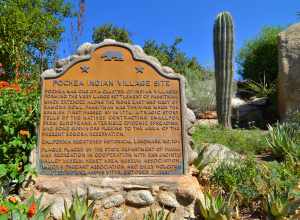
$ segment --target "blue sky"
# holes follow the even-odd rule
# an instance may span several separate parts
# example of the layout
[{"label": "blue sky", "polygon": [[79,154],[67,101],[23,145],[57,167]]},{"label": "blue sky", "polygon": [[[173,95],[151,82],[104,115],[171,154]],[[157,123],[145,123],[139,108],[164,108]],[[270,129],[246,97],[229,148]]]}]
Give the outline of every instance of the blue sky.
[{"label": "blue sky", "polygon": [[[132,38],[135,44],[143,45],[143,41],[151,39],[169,44],[171,44],[177,36],[182,37],[184,41],[180,44],[180,48],[190,57],[195,56],[201,64],[207,67],[213,67],[212,31],[214,20],[217,14],[222,11],[229,11],[233,15],[235,26],[235,55],[246,41],[255,37],[264,26],[269,25],[286,26],[300,21],[296,14],[300,9],[300,5],[299,0],[197,0],[105,0],[86,0],[86,10],[84,20],[84,32],[80,38],[80,43],[92,40],[92,29],[105,23],[112,23],[119,26],[127,28],[132,34]],[[67,56],[73,51],[70,42],[70,22],[66,20],[66,25],[67,29],[64,35],[64,41],[60,44],[59,56],[63,57]]]}]

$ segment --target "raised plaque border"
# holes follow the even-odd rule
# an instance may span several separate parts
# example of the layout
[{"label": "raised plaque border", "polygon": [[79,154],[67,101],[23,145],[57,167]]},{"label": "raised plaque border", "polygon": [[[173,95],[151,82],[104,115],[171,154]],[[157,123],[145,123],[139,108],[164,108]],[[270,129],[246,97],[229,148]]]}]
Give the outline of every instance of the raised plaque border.
[{"label": "raised plaque border", "polygon": [[[179,80],[180,86],[181,117],[181,123],[183,163],[183,173],[180,175],[184,175],[188,173],[189,157],[189,152],[191,151],[189,143],[188,134],[188,127],[187,110],[185,92],[185,80],[184,76],[174,72],[172,68],[166,66],[162,66],[158,59],[154,57],[148,55],[144,53],[143,49],[138,45],[131,45],[126,43],[118,42],[114,40],[110,39],[105,39],[104,41],[98,44],[85,43],[80,46],[77,50],[76,54],[63,59],[57,61],[54,68],[46,70],[41,74],[41,80],[50,79],[54,79],[59,77],[66,73],[72,66],[80,62],[90,60],[92,56],[90,55],[97,49],[103,47],[111,46],[120,47],[124,48],[130,51],[133,59],[139,61],[143,62],[151,66],[162,76],[168,79],[175,79]],[[35,164],[38,174],[43,175],[51,175],[48,173],[44,173],[40,166],[39,160],[40,144],[39,131],[39,127],[37,128],[38,132],[37,149],[32,163]],[[131,175],[127,177],[145,177],[144,175]],[[42,103],[42,98],[44,94],[44,89],[42,88],[40,103]],[[126,177],[122,175],[110,175],[110,177]],[[178,174],[170,174],[168,175],[162,175],[165,176],[178,176]],[[146,177],[157,176],[163,176],[161,175],[147,175]],[[97,176],[102,176],[100,175],[94,175]],[[40,104],[40,109],[42,107]]]}]

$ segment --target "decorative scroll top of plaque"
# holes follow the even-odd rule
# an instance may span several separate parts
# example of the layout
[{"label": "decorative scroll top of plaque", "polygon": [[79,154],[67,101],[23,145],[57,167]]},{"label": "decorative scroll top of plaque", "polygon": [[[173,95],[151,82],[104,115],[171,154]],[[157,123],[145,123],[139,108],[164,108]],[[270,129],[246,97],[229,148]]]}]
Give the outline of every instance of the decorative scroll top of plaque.
[{"label": "decorative scroll top of plaque", "polygon": [[169,68],[161,67],[155,58],[145,55],[139,47],[116,42],[111,40],[95,45],[87,43],[80,47],[77,53],[67,59],[58,61],[55,69],[45,71],[42,76],[42,94],[41,117],[39,133],[38,161],[38,170],[40,174],[53,175],[81,175],[128,176],[177,175],[185,174],[186,168],[184,122],[183,117],[185,109],[183,92],[184,82],[180,76],[171,72]]}]

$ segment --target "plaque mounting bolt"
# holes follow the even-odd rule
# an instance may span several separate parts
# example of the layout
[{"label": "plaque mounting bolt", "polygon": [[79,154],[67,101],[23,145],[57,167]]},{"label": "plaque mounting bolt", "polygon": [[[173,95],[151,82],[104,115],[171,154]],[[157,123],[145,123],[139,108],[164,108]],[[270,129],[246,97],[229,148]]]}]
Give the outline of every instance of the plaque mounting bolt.
[{"label": "plaque mounting bolt", "polygon": [[142,74],[144,71],[144,67],[138,66],[136,68],[135,66],[136,72],[137,73],[138,73]]},{"label": "plaque mounting bolt", "polygon": [[80,68],[83,74],[84,73],[88,73],[90,68],[89,66],[85,65],[81,66]]}]

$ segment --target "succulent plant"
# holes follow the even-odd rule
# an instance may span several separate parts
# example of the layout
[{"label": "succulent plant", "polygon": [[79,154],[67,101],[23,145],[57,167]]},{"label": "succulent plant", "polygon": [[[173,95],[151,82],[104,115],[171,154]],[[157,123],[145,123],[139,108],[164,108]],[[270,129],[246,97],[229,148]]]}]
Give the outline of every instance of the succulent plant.
[{"label": "succulent plant", "polygon": [[223,126],[227,128],[231,128],[231,100],[232,92],[233,70],[233,58],[234,30],[233,24],[232,17],[229,12],[221,12],[217,17],[215,21],[214,28],[214,47],[215,67],[216,89],[217,110],[218,118],[219,123]]},{"label": "succulent plant", "polygon": [[157,212],[158,211],[153,211],[150,207],[150,209],[144,216],[143,220],[170,220],[170,213],[172,212],[170,212],[167,214],[166,214],[164,209],[161,209],[161,210]]},{"label": "succulent plant", "polygon": [[289,206],[289,196],[288,192],[278,192],[277,190],[273,190],[268,194],[266,199],[265,201],[264,208],[267,215],[267,218],[271,220],[281,220],[285,219],[286,215],[287,217],[289,213],[290,204]]},{"label": "succulent plant", "polygon": [[77,192],[75,195],[73,195],[71,207],[70,205],[69,209],[66,200],[64,203],[64,212],[62,215],[62,220],[94,220],[95,218],[95,208],[94,210],[95,201],[91,202],[89,202],[88,197],[88,195],[83,196],[79,196]]},{"label": "succulent plant", "polygon": [[231,218],[230,211],[228,203],[223,199],[221,195],[217,195],[216,197],[212,196],[209,192],[205,192],[203,196],[199,201],[200,212],[203,219],[208,220],[230,220]]}]

